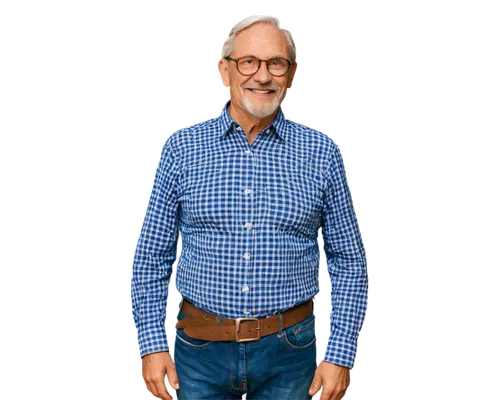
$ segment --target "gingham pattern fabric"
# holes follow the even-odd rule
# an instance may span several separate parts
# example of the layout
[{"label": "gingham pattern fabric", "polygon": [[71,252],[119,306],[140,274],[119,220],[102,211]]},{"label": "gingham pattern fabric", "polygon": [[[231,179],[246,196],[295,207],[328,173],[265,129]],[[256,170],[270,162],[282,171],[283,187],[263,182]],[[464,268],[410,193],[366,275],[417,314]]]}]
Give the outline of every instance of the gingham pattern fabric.
[{"label": "gingham pattern fabric", "polygon": [[165,142],[157,170],[149,203],[134,257],[131,285],[133,315],[137,329],[141,357],[149,353],[169,350],[164,324],[169,282],[176,257],[179,232],[182,236],[182,249],[177,265],[176,288],[197,307],[225,318],[270,316],[305,302],[319,292],[318,274],[320,255],[317,237],[321,226],[329,275],[332,283],[330,324],[331,330],[324,360],[352,368],[355,357],[358,335],[364,320],[367,303],[368,280],[365,253],[340,152],[333,140],[323,133],[286,119],[281,108],[272,124],[265,128],[250,145],[242,128],[228,114],[229,99],[219,117],[174,132]]}]

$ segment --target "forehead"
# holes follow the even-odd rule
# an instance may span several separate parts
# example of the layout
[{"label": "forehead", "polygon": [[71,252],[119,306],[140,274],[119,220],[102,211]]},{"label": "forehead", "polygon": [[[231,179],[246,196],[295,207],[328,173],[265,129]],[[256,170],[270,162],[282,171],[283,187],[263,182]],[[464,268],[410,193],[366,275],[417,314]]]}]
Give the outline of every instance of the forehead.
[{"label": "forehead", "polygon": [[259,58],[265,59],[265,58],[277,56],[289,57],[286,39],[280,31],[272,25],[265,23],[256,23],[237,34],[234,40],[233,47],[233,57],[240,57],[246,55],[253,55]]}]

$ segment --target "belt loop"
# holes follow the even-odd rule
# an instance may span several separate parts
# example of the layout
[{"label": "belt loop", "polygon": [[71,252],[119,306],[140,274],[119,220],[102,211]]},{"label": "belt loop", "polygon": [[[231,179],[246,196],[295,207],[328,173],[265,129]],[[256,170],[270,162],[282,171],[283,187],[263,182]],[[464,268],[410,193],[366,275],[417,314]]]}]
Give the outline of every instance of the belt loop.
[{"label": "belt loop", "polygon": [[279,332],[280,336],[281,336],[283,328],[283,316],[281,311],[278,315],[279,317]]}]

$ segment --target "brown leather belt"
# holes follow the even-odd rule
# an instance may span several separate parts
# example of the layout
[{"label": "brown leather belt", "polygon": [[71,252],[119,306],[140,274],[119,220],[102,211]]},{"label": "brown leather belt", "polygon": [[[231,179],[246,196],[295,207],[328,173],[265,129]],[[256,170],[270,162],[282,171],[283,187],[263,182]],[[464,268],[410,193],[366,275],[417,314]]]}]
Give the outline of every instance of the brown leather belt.
[{"label": "brown leather belt", "polygon": [[182,302],[182,306],[181,311],[188,317],[178,321],[175,328],[183,328],[187,336],[196,339],[214,341],[231,341],[244,342],[258,340],[262,337],[278,332],[302,321],[312,314],[314,306],[312,298],[305,302],[293,308],[284,311],[271,317],[255,318],[240,318],[234,319],[220,318],[215,315],[196,308],[191,302],[184,298]]}]

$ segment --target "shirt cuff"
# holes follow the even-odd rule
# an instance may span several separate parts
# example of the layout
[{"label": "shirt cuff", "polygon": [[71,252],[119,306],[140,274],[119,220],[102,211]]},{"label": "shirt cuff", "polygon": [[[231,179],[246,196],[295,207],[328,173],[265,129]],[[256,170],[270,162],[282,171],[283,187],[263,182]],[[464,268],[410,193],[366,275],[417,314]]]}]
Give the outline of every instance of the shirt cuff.
[{"label": "shirt cuff", "polygon": [[143,357],[148,354],[153,353],[157,353],[161,351],[171,351],[171,341],[172,335],[167,329],[167,327],[161,327],[161,328],[153,330],[152,329],[144,332],[136,336],[137,350],[137,354],[139,357]]},{"label": "shirt cuff", "polygon": [[334,364],[353,369],[356,367],[359,351],[359,338],[353,341],[336,336],[328,336],[325,343],[321,360]]}]

